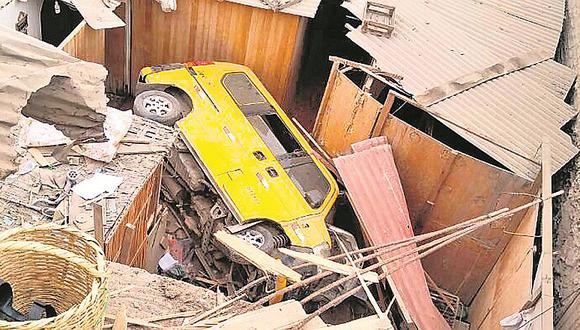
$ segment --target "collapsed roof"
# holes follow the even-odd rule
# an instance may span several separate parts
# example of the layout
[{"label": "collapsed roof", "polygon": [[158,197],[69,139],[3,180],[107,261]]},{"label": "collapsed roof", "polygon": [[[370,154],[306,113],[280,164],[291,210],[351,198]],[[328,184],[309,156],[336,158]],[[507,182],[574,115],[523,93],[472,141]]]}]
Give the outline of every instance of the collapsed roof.
[{"label": "collapsed roof", "polygon": [[[363,32],[360,27],[348,33],[348,37],[370,54],[382,70],[403,76],[401,86],[418,100],[437,119],[519,176],[532,180],[539,174],[540,145],[546,135],[554,147],[554,173],[579,152],[569,137],[560,128],[577,114],[564,100],[575,78],[574,72],[552,60],[559,40],[564,14],[564,0],[544,0],[532,3],[528,0],[519,0],[506,3],[496,0],[469,1],[461,0],[447,0],[434,2],[393,0],[389,3],[396,7],[394,30],[388,38]],[[342,5],[362,20],[365,19],[366,0],[351,0]],[[450,85],[458,89],[455,93],[427,102],[421,96],[448,90]]]},{"label": "collapsed roof", "polygon": [[106,101],[104,82],[108,72],[103,66],[79,60],[52,46],[36,39],[0,26],[0,115],[2,119],[0,127],[0,179],[17,169],[13,161],[16,155],[11,128],[17,124],[21,112],[27,116],[52,124],[70,138],[76,140],[91,138],[102,139],[104,135],[103,123],[105,119]]}]

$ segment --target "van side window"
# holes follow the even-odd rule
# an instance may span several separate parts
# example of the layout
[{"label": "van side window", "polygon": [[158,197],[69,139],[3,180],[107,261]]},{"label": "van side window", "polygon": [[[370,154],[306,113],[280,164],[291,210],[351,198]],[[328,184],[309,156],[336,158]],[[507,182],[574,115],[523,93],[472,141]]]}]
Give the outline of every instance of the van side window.
[{"label": "van side window", "polygon": [[223,78],[222,83],[236,104],[271,152],[309,205],[313,208],[317,208],[321,206],[330,190],[330,184],[317,166],[303,148],[272,106],[255,86],[245,73],[229,73]]},{"label": "van side window", "polygon": [[223,78],[222,83],[242,112],[247,116],[259,114],[275,113],[274,109],[256,87],[245,73],[229,73]]}]

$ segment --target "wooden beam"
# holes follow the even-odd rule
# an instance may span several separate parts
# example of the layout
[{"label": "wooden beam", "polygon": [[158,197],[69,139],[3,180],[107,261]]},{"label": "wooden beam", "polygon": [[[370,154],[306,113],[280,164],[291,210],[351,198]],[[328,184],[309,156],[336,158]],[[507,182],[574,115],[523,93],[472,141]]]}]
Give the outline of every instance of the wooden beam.
[{"label": "wooden beam", "polygon": [[235,252],[252,264],[266,272],[271,274],[284,276],[294,282],[299,282],[301,279],[301,275],[285,265],[279,260],[275,259],[267,254],[239,237],[229,234],[223,230],[215,233],[214,235],[218,241]]},{"label": "wooden beam", "polygon": [[360,63],[342,58],[337,56],[329,56],[329,60],[335,63],[339,63],[348,66],[359,69],[379,80],[385,84],[389,84],[389,81],[384,81],[384,77],[387,77],[397,81],[403,80],[403,76],[394,73],[386,72],[377,67],[366,64]]},{"label": "wooden beam", "polygon": [[553,329],[553,270],[552,259],[553,255],[552,250],[552,199],[548,197],[552,194],[552,187],[551,144],[547,137],[542,144],[542,197],[544,200],[542,208],[542,245],[541,284],[542,293],[541,296],[541,310],[542,330],[549,330]]},{"label": "wooden beam", "polygon": [[48,159],[44,156],[40,150],[36,148],[28,148],[27,150],[34,159],[39,165],[41,167],[46,167],[51,165],[51,164]]},{"label": "wooden beam", "polygon": [[120,263],[128,265],[127,263],[130,261],[130,258],[133,251],[131,251],[132,244],[135,231],[135,225],[129,223],[125,225],[125,230],[123,234],[123,239],[122,239],[120,255],[119,260]]},{"label": "wooden beam", "polygon": [[[334,89],[336,83],[336,79],[338,75],[338,69],[339,63],[334,62],[332,66],[322,99],[319,108],[315,122],[313,132],[312,134],[316,140],[316,138],[320,138],[319,136],[321,132],[321,126],[326,120],[327,113],[328,109],[327,108]],[[324,141],[317,141],[324,145]]]},{"label": "wooden beam", "polygon": [[[329,260],[322,257],[311,254],[293,251],[285,248],[279,248],[278,250],[282,253],[296,259],[307,262],[313,263],[317,265],[326,270],[329,270],[339,274],[350,275],[354,274],[358,271],[354,267],[344,264]],[[378,274],[374,272],[368,272],[360,275],[366,282],[375,283],[379,283]]]},{"label": "wooden beam", "polygon": [[121,305],[121,306],[116,315],[115,320],[112,326],[112,330],[126,330],[127,328],[127,320],[126,309],[125,305]]},{"label": "wooden beam", "polygon": [[93,203],[93,210],[94,232],[94,236],[99,245],[104,248],[104,222],[105,214],[104,209],[102,205],[98,203]]}]

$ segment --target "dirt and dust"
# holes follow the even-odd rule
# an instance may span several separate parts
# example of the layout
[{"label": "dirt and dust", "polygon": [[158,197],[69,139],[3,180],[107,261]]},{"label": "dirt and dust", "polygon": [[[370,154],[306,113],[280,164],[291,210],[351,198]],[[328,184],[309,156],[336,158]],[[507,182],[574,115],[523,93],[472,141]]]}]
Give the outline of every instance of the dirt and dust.
[{"label": "dirt and dust", "polygon": [[[566,193],[562,201],[558,206],[558,212],[555,219],[554,234],[554,274],[555,296],[555,316],[556,328],[563,328],[563,323],[570,324],[570,315],[580,315],[580,304],[576,303],[580,287],[580,158],[576,157],[564,170],[562,174],[555,178],[555,189],[565,189]],[[580,4],[574,1],[567,1],[566,15],[557,57],[560,62],[580,72]],[[571,134],[576,145],[580,146],[580,122],[578,118],[570,127]],[[570,95],[570,100],[577,110],[580,106],[580,95],[577,82]],[[580,317],[573,321],[580,323]],[[559,322],[565,318],[567,322]]]},{"label": "dirt and dust", "polygon": [[[218,293],[177,280],[149,273],[144,270],[130,267],[116,263],[110,263],[108,268],[110,272],[109,283],[109,289],[111,297],[107,314],[115,315],[123,304],[126,308],[128,317],[146,320],[181,312],[197,311],[202,313],[224,302],[226,298],[223,294]],[[175,318],[154,323],[164,327],[180,326],[184,318]],[[239,302],[232,308],[241,307],[246,303]]]}]

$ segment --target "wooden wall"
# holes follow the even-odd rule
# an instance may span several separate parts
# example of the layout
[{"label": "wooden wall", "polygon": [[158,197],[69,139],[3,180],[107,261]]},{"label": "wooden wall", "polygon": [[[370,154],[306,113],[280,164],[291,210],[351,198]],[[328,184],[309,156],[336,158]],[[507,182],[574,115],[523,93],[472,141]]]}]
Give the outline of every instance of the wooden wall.
[{"label": "wooden wall", "polygon": [[[162,174],[163,170],[163,163],[161,162],[146,181],[133,201],[127,208],[114,234],[105,244],[105,253],[108,260],[124,263],[132,267],[144,268],[147,260],[147,232],[149,219],[156,214],[159,201]],[[125,235],[127,223],[135,227],[132,240],[123,245],[123,240]],[[120,259],[120,256],[125,252],[129,258],[125,261]]]},{"label": "wooden wall", "polygon": [[277,101],[283,103],[287,90],[292,90],[295,78],[293,68],[300,63],[295,45],[299,45],[303,36],[305,19],[298,16],[280,13],[224,1],[208,0],[196,0],[194,1],[181,1],[176,12],[166,13],[162,12],[158,3],[151,1],[133,1],[132,6],[132,51],[131,60],[132,84],[136,81],[139,71],[143,67],[158,64],[203,60],[226,61],[247,65],[254,71]]},{"label": "wooden wall", "polygon": [[470,330],[499,328],[499,321],[512,314],[520,311],[526,302],[532,299],[532,276],[534,236],[537,223],[538,207],[529,209],[522,221],[503,252],[482,287],[477,294],[471,306],[469,316]]},{"label": "wooden wall", "polygon": [[[391,145],[407,201],[415,234],[428,233],[506,207],[512,208],[530,201],[530,197],[517,194],[534,192],[533,183],[508,172],[492,166],[459,152],[455,151],[395,117],[389,116],[381,133],[387,137]],[[465,304],[469,304],[489,274],[511,237],[503,231],[514,232],[526,212],[522,211],[507,219],[480,229],[476,232],[454,242],[423,260],[424,267],[434,280],[445,289],[459,296]]]},{"label": "wooden wall", "polygon": [[[105,85],[107,93],[108,92],[119,95],[123,95],[128,91],[125,85],[125,60],[126,56],[125,45],[125,27],[117,27],[119,28],[105,29],[105,66],[109,73]],[[125,21],[125,3],[121,3],[114,11],[115,14]]]},{"label": "wooden wall", "polygon": [[[399,119],[388,114],[396,94],[390,93],[384,106],[374,100],[370,94],[365,94],[344,75],[338,73],[326,90],[313,134],[322,147],[333,156],[348,153],[352,143],[376,136],[386,136],[392,146],[395,160],[405,194],[415,234],[427,233],[506,207],[514,207],[529,201],[530,197],[520,193],[536,193],[538,188],[532,182],[452,149]],[[470,304],[492,269],[511,237],[503,231],[515,231],[525,212],[520,212],[511,218],[482,229],[453,243],[423,260],[424,267],[435,281],[446,290],[459,296],[464,304]]]},{"label": "wooden wall", "polygon": [[332,86],[328,89],[329,93],[325,93],[317,119],[314,132],[314,137],[329,155],[336,157],[343,155],[350,152],[350,144],[369,138],[376,120],[377,114],[382,110],[382,104],[377,101],[364,92],[346,76],[342,73],[333,70],[329,80]]},{"label": "wooden wall", "polygon": [[94,30],[83,20],[63,41],[58,48],[77,58],[87,61],[101,64],[105,63],[105,30]]}]

